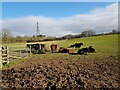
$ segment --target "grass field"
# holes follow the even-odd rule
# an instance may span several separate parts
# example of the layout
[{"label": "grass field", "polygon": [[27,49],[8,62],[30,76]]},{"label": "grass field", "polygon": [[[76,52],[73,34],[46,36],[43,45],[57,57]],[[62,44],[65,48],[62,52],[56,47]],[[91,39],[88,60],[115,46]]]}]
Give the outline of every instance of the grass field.
[{"label": "grass field", "polygon": [[[45,43],[48,51],[49,49],[50,51],[50,45],[54,43],[57,44],[58,44],[58,50],[60,46],[64,47],[68,47],[68,46],[77,42],[82,42],[84,44],[81,48],[85,47],[92,46],[96,49],[97,53],[91,53],[86,56],[79,56],[77,55],[76,57],[76,55],[73,57],[87,58],[85,57],[90,58],[101,58],[102,61],[102,57],[103,58],[111,56],[117,56],[118,54],[118,35],[105,35],[103,36],[97,36],[84,38],[80,38],[68,40],[53,41],[41,42],[35,42],[38,43]],[[2,44],[5,46],[12,47],[20,49],[22,47],[26,47],[26,44],[28,43],[12,43],[10,44]],[[48,56],[48,58],[51,57],[64,56],[62,57],[68,56],[68,57],[71,55],[67,54],[56,54],[48,53],[44,55],[39,55],[40,57],[44,57],[45,55],[46,59]],[[18,61],[14,62],[12,62],[9,64],[13,63],[20,62]],[[78,50],[74,50],[75,53]]]},{"label": "grass field", "polygon": [[[96,53],[89,53],[86,55],[71,55],[67,53],[54,53],[48,52],[45,54],[34,54],[29,57],[23,58],[22,59],[11,62],[3,67],[3,87],[8,88],[14,87],[17,88],[31,87],[34,88],[40,87],[44,88],[46,87],[50,87],[56,83],[56,87],[59,88],[67,88],[67,86],[69,86],[73,88],[76,87],[81,86],[81,88],[84,88],[92,90],[94,88],[118,88],[120,83],[118,78],[119,74],[118,75],[119,70],[118,57],[118,36],[117,34],[115,35],[95,36],[94,37],[80,38],[68,40],[54,41],[43,42],[41,43],[46,43],[46,46],[48,50],[50,50],[50,46],[53,42],[54,43],[58,44],[58,50],[60,46],[64,47],[68,47],[68,46],[77,42],[81,42],[84,44],[81,48],[85,47],[92,46],[96,49]],[[18,48],[27,46],[26,45],[26,43],[17,43],[13,44],[3,44],[10,47],[16,47]],[[9,81],[9,76],[15,82],[6,82]],[[69,81],[68,76],[70,79],[70,83],[66,83]],[[49,83],[50,81],[52,85],[48,85]],[[24,82],[25,84],[24,85],[20,82]],[[81,80],[81,83],[77,82]],[[53,78],[51,80],[50,76],[51,77]],[[26,82],[29,81],[29,83]],[[76,49],[75,52],[77,51]]]},{"label": "grass field", "polygon": [[[68,40],[54,41],[40,42],[35,42],[38,43],[45,43],[48,50],[50,50],[50,45],[54,43],[57,44],[58,44],[58,50],[60,46],[64,47],[68,47],[68,46],[77,42],[82,42],[84,45],[80,48],[84,47],[93,46],[97,51],[97,53],[102,54],[117,54],[118,50],[118,35],[106,35],[104,36],[98,36],[83,38],[74,39]],[[26,47],[26,44],[28,43],[13,43],[9,44],[3,44],[4,46],[13,47],[18,47],[16,48],[22,47]]]}]

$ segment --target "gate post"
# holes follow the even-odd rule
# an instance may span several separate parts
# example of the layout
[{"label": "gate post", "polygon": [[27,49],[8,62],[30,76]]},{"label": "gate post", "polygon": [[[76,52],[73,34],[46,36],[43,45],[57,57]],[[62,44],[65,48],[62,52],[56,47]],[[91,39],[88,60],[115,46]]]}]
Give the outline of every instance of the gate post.
[{"label": "gate post", "polygon": [[21,59],[21,57],[21,48],[19,53],[20,53],[19,55]]},{"label": "gate post", "polygon": [[2,68],[2,47],[0,45],[0,71]]},{"label": "gate post", "polygon": [[9,49],[6,45],[7,57],[7,64],[9,64]]},{"label": "gate post", "polygon": [[31,55],[31,44],[30,46],[30,57]]}]

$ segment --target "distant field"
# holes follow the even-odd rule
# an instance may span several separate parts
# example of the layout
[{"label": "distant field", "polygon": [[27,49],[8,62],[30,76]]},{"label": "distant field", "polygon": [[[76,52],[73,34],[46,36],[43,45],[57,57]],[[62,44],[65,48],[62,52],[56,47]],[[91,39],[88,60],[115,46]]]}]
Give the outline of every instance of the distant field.
[{"label": "distant field", "polygon": [[[85,47],[92,46],[96,49],[98,55],[99,54],[105,54],[103,55],[107,54],[111,55],[115,54],[114,55],[118,53],[118,35],[106,35],[104,36],[97,36],[84,38],[80,38],[68,40],[51,41],[43,42],[35,42],[38,43],[45,43],[48,50],[50,50],[50,45],[53,43],[58,44],[58,50],[60,46],[64,47],[68,47],[68,46],[77,42],[82,42],[84,44],[81,48]],[[10,44],[3,44],[4,46],[13,47],[21,48],[22,47],[26,47],[26,44],[28,43],[12,43]]]},{"label": "distant field", "polygon": [[65,47],[69,46],[69,45],[74,43],[77,42],[83,42],[84,45],[80,48],[85,47],[92,46],[96,49],[97,53],[97,57],[99,55],[116,55],[118,52],[118,35],[108,35],[104,36],[99,36],[84,38],[74,39],[61,42],[63,43],[58,43],[62,46],[66,46]]}]

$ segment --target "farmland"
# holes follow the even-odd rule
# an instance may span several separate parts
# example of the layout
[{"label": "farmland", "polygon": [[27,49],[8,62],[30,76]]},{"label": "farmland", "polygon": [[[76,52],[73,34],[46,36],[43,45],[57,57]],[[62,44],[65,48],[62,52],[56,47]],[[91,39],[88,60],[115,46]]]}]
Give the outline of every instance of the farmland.
[{"label": "farmland", "polygon": [[[99,56],[101,57],[113,55],[117,55],[118,53],[118,35],[107,35],[105,36],[98,36],[85,38],[81,38],[68,40],[55,41],[39,42],[34,42],[37,43],[45,43],[48,51],[49,49],[50,51],[50,45],[53,43],[58,44],[58,50],[60,46],[64,47],[68,47],[68,46],[77,42],[83,42],[84,45],[80,48],[82,48],[90,46],[93,46],[96,50],[97,51],[96,55],[93,56],[98,58]],[[15,48],[14,47],[18,48],[22,47],[26,47],[26,44],[28,43],[12,43],[10,44],[2,44],[5,46],[11,47]],[[75,52],[77,51],[76,49]]]},{"label": "farmland", "polygon": [[[91,45],[95,47],[96,49],[101,50],[101,48],[103,52],[101,53],[105,52],[110,53],[108,52],[113,52],[114,53],[115,51],[115,54],[118,50],[118,35],[108,35],[104,36],[97,36],[85,38],[74,39],[68,40],[55,41],[51,41],[43,42],[41,43],[45,43],[47,47],[47,49],[50,49],[50,45],[53,43],[54,43],[58,44],[59,48],[60,46],[67,47],[71,44],[75,43],[76,42],[83,42],[84,43],[83,47],[86,47]],[[10,44],[3,44],[3,45],[11,47],[25,47],[26,45],[26,43],[12,43]],[[40,43],[42,42],[37,42]]]},{"label": "farmland", "polygon": [[[95,36],[94,37],[80,38],[67,40],[55,41],[41,42],[46,44],[47,50],[50,50],[50,45],[53,43],[58,44],[58,50],[60,46],[65,47],[67,47],[72,44],[76,42],[81,42],[84,44],[81,48],[92,46],[96,49],[96,53],[89,53],[86,55],[70,55],[67,53],[54,53],[48,52],[45,54],[37,54],[32,55],[29,57],[21,59],[4,66],[3,69],[3,77],[2,75],[3,83],[3,87],[6,88],[27,88],[25,87],[32,88],[54,88],[52,87],[61,88],[111,88],[118,88],[118,84],[120,83],[118,79],[118,36],[117,34],[115,35]],[[25,47],[27,43],[16,43],[12,44],[3,44],[9,47]],[[78,49],[75,49],[74,52],[76,53]]]}]

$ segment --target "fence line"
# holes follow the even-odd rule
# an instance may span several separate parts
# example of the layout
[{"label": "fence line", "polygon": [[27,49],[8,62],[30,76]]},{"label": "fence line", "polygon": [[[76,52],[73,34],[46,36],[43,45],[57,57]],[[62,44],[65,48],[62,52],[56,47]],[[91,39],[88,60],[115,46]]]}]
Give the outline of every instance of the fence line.
[{"label": "fence line", "polygon": [[[8,64],[9,62],[17,60],[21,58],[30,56],[31,54],[31,49],[26,48],[24,47],[25,48],[21,47],[23,48],[19,47],[18,49],[18,46],[16,50],[16,47],[9,47],[3,46],[1,47],[0,48],[0,67],[1,69],[3,64]],[[19,48],[20,48],[20,49],[19,50]]]},{"label": "fence line", "polygon": [[9,55],[9,52],[8,47],[1,47],[1,53],[2,59],[2,63],[6,63],[5,62],[9,63],[9,58],[8,60]]}]

